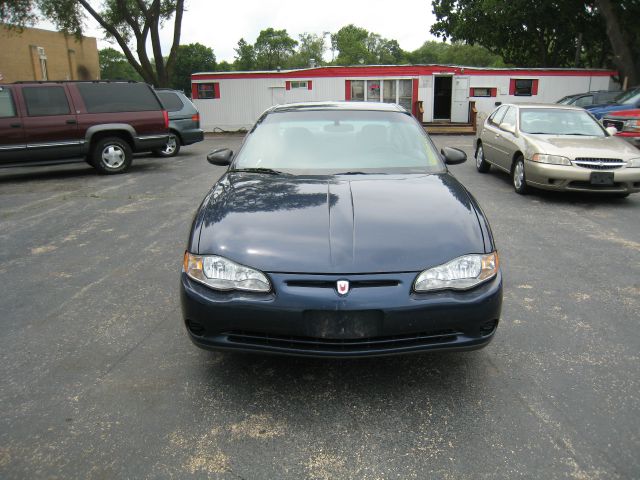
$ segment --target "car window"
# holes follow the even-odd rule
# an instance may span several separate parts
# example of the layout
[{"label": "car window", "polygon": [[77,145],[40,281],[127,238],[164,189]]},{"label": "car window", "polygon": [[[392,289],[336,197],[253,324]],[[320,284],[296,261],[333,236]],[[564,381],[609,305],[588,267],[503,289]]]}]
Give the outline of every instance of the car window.
[{"label": "car window", "polygon": [[500,123],[505,123],[507,124],[515,127],[516,119],[516,115],[517,111],[515,107],[509,107],[505,114]]},{"label": "car window", "polygon": [[78,83],[77,86],[89,113],[107,113],[160,110],[162,107],[151,89],[147,84],[141,83],[115,83]]},{"label": "car window", "polygon": [[156,92],[162,103],[165,109],[172,112],[181,110],[185,106],[177,93],[173,92],[165,91],[158,91]]},{"label": "car window", "polygon": [[507,106],[500,106],[489,118],[489,123],[493,124],[494,126],[498,126],[505,114],[507,109]]},{"label": "car window", "polygon": [[70,114],[70,109],[64,88],[61,86],[40,86],[36,87],[23,87],[22,92],[29,116],[40,116],[59,115]]},{"label": "car window", "polygon": [[0,118],[16,117],[16,112],[15,107],[13,102],[10,90],[0,87]]},{"label": "car window", "polygon": [[573,95],[569,95],[571,96],[566,96],[555,103],[559,104],[571,104],[576,97]]},{"label": "car window", "polygon": [[593,104],[593,96],[591,95],[587,95],[589,96],[584,96],[577,99],[574,103],[575,106],[581,107]]},{"label": "car window", "polygon": [[299,170],[309,173],[369,172],[392,173],[438,173],[444,171],[444,166],[437,151],[424,132],[411,116],[398,112],[324,110],[310,111],[285,111],[268,114],[248,136],[234,163],[234,168],[269,168],[279,170]]},{"label": "car window", "polygon": [[636,90],[634,94],[630,95],[623,100],[618,103],[621,103],[627,105],[635,104],[640,101],[640,90]]},{"label": "car window", "polygon": [[616,104],[617,103],[626,103],[626,101],[632,97],[633,97],[638,94],[640,94],[640,89],[631,89],[633,90],[628,90],[619,94],[615,99]]},{"label": "car window", "polygon": [[561,135],[591,136],[603,137],[607,135],[601,126],[590,114],[583,110],[576,110],[544,108],[537,108],[533,109],[520,109],[520,131],[525,133],[534,134]]}]

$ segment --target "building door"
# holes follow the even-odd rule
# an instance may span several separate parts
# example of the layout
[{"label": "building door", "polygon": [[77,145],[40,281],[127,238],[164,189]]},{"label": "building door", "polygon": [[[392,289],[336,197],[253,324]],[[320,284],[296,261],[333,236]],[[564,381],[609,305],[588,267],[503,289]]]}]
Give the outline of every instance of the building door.
[{"label": "building door", "polygon": [[285,103],[285,88],[284,86],[282,87],[272,87],[272,105],[281,105]]},{"label": "building door", "polygon": [[452,89],[452,76],[434,76],[434,109],[433,120],[451,120]]},{"label": "building door", "polygon": [[469,77],[464,77],[456,76],[453,80],[453,88],[451,112],[451,121],[453,122],[468,123],[469,119],[469,87],[470,81]]}]

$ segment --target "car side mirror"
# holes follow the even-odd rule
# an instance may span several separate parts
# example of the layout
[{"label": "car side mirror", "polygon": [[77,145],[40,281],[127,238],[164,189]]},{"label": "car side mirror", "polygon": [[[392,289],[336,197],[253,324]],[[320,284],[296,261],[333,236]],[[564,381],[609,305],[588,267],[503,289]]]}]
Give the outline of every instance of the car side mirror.
[{"label": "car side mirror", "polygon": [[499,126],[500,130],[502,130],[506,132],[508,132],[515,135],[515,126],[510,124],[505,123],[501,123]]},{"label": "car side mirror", "polygon": [[446,164],[450,165],[454,165],[463,163],[467,160],[467,156],[465,152],[459,149],[450,147],[444,147],[440,150]]},{"label": "car side mirror", "polygon": [[613,126],[610,126],[606,128],[606,131],[612,136],[616,135],[618,132],[617,128]]},{"label": "car side mirror", "polygon": [[207,156],[207,161],[214,165],[225,166],[229,165],[233,156],[233,151],[227,148],[221,148],[211,151]]}]

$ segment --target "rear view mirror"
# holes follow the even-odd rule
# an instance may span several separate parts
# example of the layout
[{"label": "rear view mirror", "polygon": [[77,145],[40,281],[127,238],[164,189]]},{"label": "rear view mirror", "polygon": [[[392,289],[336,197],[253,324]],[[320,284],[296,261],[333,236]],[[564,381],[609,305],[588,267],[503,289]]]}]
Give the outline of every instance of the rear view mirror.
[{"label": "rear view mirror", "polygon": [[454,165],[464,163],[467,159],[466,153],[460,149],[449,147],[444,147],[441,149],[441,153],[444,159],[446,164],[450,165]]},{"label": "rear view mirror", "polygon": [[618,132],[617,128],[613,126],[610,126],[606,128],[606,131],[612,136],[617,134]]},{"label": "rear view mirror", "polygon": [[212,164],[217,165],[224,166],[229,165],[233,156],[233,151],[227,148],[220,148],[222,149],[217,149],[210,152],[207,156],[207,161]]}]

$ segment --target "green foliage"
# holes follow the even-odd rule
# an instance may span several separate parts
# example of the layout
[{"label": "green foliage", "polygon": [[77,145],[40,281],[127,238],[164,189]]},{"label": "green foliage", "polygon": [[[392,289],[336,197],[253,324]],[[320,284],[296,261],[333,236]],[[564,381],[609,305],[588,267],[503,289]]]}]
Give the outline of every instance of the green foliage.
[{"label": "green foliage", "polygon": [[271,27],[261,31],[256,41],[254,46],[257,69],[272,70],[278,67],[283,67],[288,64],[288,61],[295,51],[295,48],[298,42],[290,37],[285,29],[280,30],[276,30]]},{"label": "green foliage", "polygon": [[99,62],[101,78],[103,79],[116,80],[134,80],[139,81],[143,79],[128,62],[125,56],[120,52],[112,48],[107,48],[99,50]]},{"label": "green foliage", "polygon": [[365,64],[369,63],[369,51],[366,44],[369,33],[366,29],[358,27],[350,23],[331,36],[332,49],[339,52],[334,62],[339,65],[352,65]]},{"label": "green foliage", "polygon": [[256,58],[254,46],[249,44],[242,37],[238,42],[238,47],[234,49],[236,53],[234,65],[235,70],[242,71],[247,71],[254,70],[256,66]]},{"label": "green foliage", "polygon": [[199,43],[178,46],[174,68],[171,80],[171,87],[186,92],[190,92],[191,88],[191,74],[195,72],[207,72],[216,70],[216,59],[212,49]]},{"label": "green foliage", "polygon": [[10,27],[17,27],[31,25],[36,21],[37,17],[35,10],[35,6],[33,0],[0,0],[0,23],[4,24]]},{"label": "green foliage", "polygon": [[325,51],[324,36],[310,33],[301,33],[299,37],[298,47],[296,51],[289,59],[287,67],[296,68],[310,67],[312,58],[315,62],[315,65],[321,65],[323,62],[323,56]]},{"label": "green foliage", "polygon": [[233,64],[230,63],[226,61],[222,61],[217,64],[216,71],[224,72],[228,72],[233,71]]},{"label": "green foliage", "polygon": [[432,0],[433,9],[438,21],[430,28],[433,34],[450,39],[483,46],[493,53],[502,56],[506,62],[519,66],[540,67],[562,67],[575,65],[578,34],[582,34],[582,46],[588,52],[596,46],[601,46],[605,28],[600,15],[584,1],[580,0],[511,0],[507,2],[499,0]]},{"label": "green foliage", "polygon": [[456,42],[452,44],[439,41],[427,41],[421,47],[414,51],[406,54],[408,61],[413,64],[444,64],[485,67],[502,67],[506,66],[501,57],[490,52],[486,49],[478,45],[468,45],[461,42]]}]

